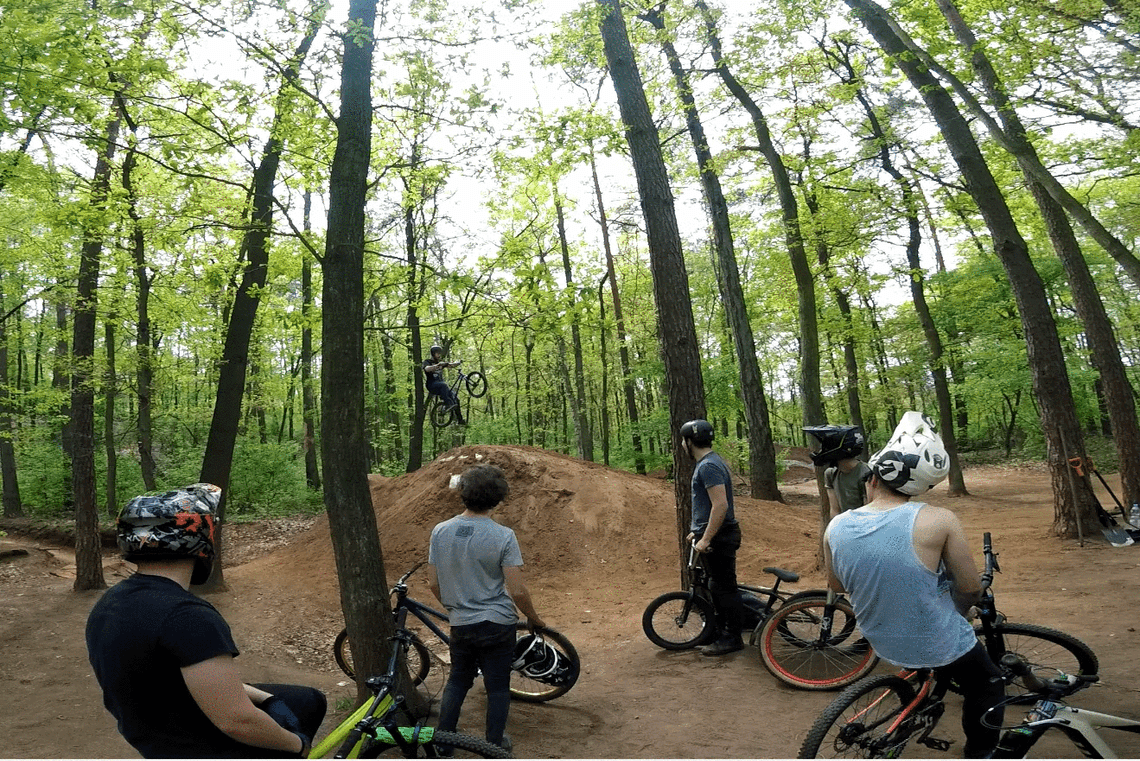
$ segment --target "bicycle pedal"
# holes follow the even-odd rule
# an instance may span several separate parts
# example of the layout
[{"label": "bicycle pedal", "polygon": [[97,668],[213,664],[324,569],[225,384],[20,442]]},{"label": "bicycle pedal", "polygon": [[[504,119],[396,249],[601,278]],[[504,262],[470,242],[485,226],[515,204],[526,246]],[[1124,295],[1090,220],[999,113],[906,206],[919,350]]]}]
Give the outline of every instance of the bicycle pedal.
[{"label": "bicycle pedal", "polygon": [[937,751],[945,752],[949,750],[952,744],[952,741],[931,737],[927,737],[919,741],[920,743]]}]

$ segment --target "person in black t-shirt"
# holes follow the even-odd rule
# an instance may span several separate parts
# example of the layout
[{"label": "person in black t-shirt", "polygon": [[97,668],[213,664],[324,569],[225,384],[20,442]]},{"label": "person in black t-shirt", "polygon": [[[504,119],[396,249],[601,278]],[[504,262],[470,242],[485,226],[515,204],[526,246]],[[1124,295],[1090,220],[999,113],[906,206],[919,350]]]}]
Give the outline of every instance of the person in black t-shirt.
[{"label": "person in black t-shirt", "polygon": [[118,542],[126,560],[137,564],[138,571],[106,592],[92,609],[87,622],[86,639],[90,662],[104,695],[104,704],[117,721],[120,734],[145,757],[240,758],[305,757],[326,712],[326,699],[318,689],[293,685],[244,684],[233,659],[239,653],[227,622],[212,605],[190,593],[188,586],[206,581],[213,562],[214,512],[220,500],[220,488],[209,484],[196,484],[179,490],[133,498],[118,518]]},{"label": "person in black t-shirt", "polygon": [[462,415],[458,400],[456,396],[443,378],[442,373],[443,369],[458,366],[460,362],[447,362],[443,360],[444,349],[438,345],[433,345],[429,351],[430,356],[422,362],[422,368],[425,374],[425,385],[428,392],[441,398],[447,407],[455,407],[457,424],[465,425],[466,423]]}]

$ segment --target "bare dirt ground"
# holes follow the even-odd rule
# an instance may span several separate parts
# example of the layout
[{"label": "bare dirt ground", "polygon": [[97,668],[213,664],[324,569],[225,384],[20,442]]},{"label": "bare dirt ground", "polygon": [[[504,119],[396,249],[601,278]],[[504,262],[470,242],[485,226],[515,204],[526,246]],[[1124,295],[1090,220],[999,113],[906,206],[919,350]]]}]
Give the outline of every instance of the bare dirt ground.
[{"label": "bare dirt ground", "polygon": [[[641,631],[640,614],[654,596],[680,587],[672,484],[529,448],[469,446],[447,453],[413,475],[370,479],[390,581],[424,558],[430,527],[462,509],[448,478],[479,459],[505,468],[514,491],[496,517],[519,534],[531,591],[545,620],[571,637],[583,660],[582,678],[568,694],[548,704],[513,704],[509,727],[519,757],[602,758],[793,758],[809,726],[835,694],[798,691],[780,684],[765,670],[753,648],[715,660],[692,651],[669,653],[652,646]],[[1050,536],[1053,513],[1049,474],[1042,468],[982,467],[965,471],[971,496],[950,499],[941,485],[925,499],[957,511],[980,558],[982,532],[991,531],[1003,571],[994,584],[1000,609],[1010,620],[1056,627],[1086,641],[1099,655],[1103,683],[1076,698],[1079,705],[1140,718],[1140,545],[1113,549],[1098,535],[1080,543]],[[73,593],[74,561],[69,550],[47,539],[10,531],[0,544],[0,757],[131,758],[135,752],[118,736],[89,668],[82,636],[87,613],[100,593]],[[331,643],[342,622],[327,523],[321,518],[228,527],[227,590],[208,597],[225,615],[243,652],[239,660],[248,681],[292,681],[317,685],[330,697],[331,721],[340,719],[354,691],[332,661]],[[816,486],[808,468],[792,467],[781,487],[788,504],[737,498],[737,510],[745,536],[738,569],[743,581],[764,582],[764,566],[777,565],[803,574],[798,589],[823,586],[823,577],[814,569],[818,530]],[[460,730],[480,734],[484,703],[477,686],[465,707]],[[1109,739],[1121,757],[1140,757],[1140,737],[1117,733]],[[936,735],[956,740],[949,757],[960,755],[961,740],[953,705]],[[125,577],[131,570],[109,549],[104,559],[108,584]],[[413,596],[431,601],[422,571],[411,578]],[[1078,755],[1070,744],[1045,748],[1054,758]]]}]

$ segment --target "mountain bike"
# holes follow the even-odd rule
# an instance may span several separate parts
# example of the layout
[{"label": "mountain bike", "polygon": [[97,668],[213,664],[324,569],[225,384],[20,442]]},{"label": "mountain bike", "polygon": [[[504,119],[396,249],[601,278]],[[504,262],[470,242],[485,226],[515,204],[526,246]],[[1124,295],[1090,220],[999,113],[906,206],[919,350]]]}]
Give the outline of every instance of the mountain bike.
[{"label": "mountain bike", "polygon": [[1140,735],[1140,721],[1065,705],[1064,699],[1100,680],[1098,675],[1069,675],[1047,680],[1041,679],[1019,658],[1008,653],[1003,659],[1004,664],[1030,688],[1030,692],[1008,699],[1004,705],[1032,705],[1020,723],[1003,727],[993,758],[1024,758],[1038,741],[1051,729],[1055,729],[1067,737],[1087,758],[1116,758],[1115,754],[1097,730],[1105,727]]},{"label": "mountain bike", "polygon": [[336,748],[335,758],[373,758],[393,750],[408,758],[422,757],[437,758],[441,753],[486,758],[510,758],[511,754],[503,748],[481,738],[438,729],[418,723],[411,726],[400,726],[396,714],[408,713],[404,696],[392,690],[397,686],[398,666],[416,637],[405,626],[407,609],[399,609],[396,613],[396,631],[392,639],[393,645],[386,673],[381,676],[369,678],[366,683],[373,693],[372,697],[349,716],[310,751],[309,759],[323,758]]},{"label": "mountain bike", "polygon": [[[872,649],[857,631],[854,612],[846,600],[824,590],[812,590],[790,593],[780,588],[781,583],[797,583],[800,575],[782,568],[766,567],[763,571],[776,577],[772,587],[738,584],[752,615],[746,626],[751,631],[749,645],[759,645],[762,663],[782,682],[804,689],[836,689],[856,681],[874,668],[878,660]],[[642,617],[643,630],[650,641],[666,650],[682,650],[696,647],[712,640],[716,633],[714,599],[709,587],[709,577],[700,554],[691,546],[687,571],[688,589],[662,594],[649,603]]]},{"label": "mountain bike", "polygon": [[462,386],[472,398],[480,398],[487,393],[488,385],[485,377],[479,370],[468,373],[458,370],[456,377],[450,385],[451,395],[457,402],[453,405],[448,405],[442,397],[435,397],[430,408],[429,415],[432,425],[437,428],[443,428],[456,421],[459,402],[459,390]]},{"label": "mountain bike", "polygon": [[[867,677],[847,688],[829,705],[812,726],[800,749],[799,758],[897,758],[911,740],[942,752],[949,749],[950,741],[930,736],[945,710],[945,693],[958,690],[952,680],[940,679],[933,669],[904,670],[895,675],[884,674]],[[977,607],[981,623],[974,629],[990,656],[1002,669],[1007,691],[1014,690],[1014,700],[1038,687],[1038,672],[1052,672],[1080,677],[1096,676],[1100,664],[1092,650],[1078,639],[1062,632],[1038,626],[1006,623],[997,611],[991,587],[994,573],[1000,571],[988,531],[983,538],[985,569],[982,575],[983,598]],[[1014,668],[1017,662],[1025,663],[1025,668]]]},{"label": "mountain bike", "polygon": [[[580,659],[575,648],[566,636],[551,628],[533,630],[546,644],[555,650],[565,666],[554,679],[528,676],[523,666],[512,669],[510,692],[513,698],[525,702],[546,702],[565,694],[574,686],[580,673]],[[411,598],[408,594],[408,578],[425,563],[420,562],[402,576],[389,592],[394,599],[393,609],[396,617],[411,615],[420,621],[435,638],[437,649],[446,654],[449,638],[443,627],[448,622],[448,614]],[[409,674],[416,686],[423,684],[429,675],[433,661],[443,661],[442,656],[433,652],[419,635],[411,631],[404,654]],[[348,632],[346,628],[335,637],[333,650],[336,663],[349,677],[355,678]],[[518,636],[523,637],[532,633],[531,627],[521,621],[518,625]]]}]

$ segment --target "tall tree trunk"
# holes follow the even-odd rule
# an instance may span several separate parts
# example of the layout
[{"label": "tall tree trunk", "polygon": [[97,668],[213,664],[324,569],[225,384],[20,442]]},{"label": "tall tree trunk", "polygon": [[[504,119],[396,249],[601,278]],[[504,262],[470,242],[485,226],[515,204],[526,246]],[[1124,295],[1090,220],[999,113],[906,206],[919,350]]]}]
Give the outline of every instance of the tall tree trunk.
[{"label": "tall tree trunk", "polygon": [[[953,402],[949,386],[943,344],[925,297],[925,275],[920,258],[922,236],[920,215],[921,199],[914,185],[894,164],[886,131],[862,88],[856,90],[855,96],[862,107],[875,144],[880,164],[899,189],[908,226],[908,238],[906,249],[912,300],[931,355],[931,371],[940,418],[940,431],[949,460],[948,491],[949,496],[963,496],[969,494],[965,485],[959,456],[954,420]],[[836,72],[846,84],[861,84],[855,69],[845,50],[825,51],[840,69]]]},{"label": "tall tree trunk", "polygon": [[[341,605],[353,646],[359,702],[371,693],[366,686],[367,675],[383,673],[392,633],[392,619],[381,547],[367,480],[368,464],[364,417],[364,351],[363,347],[365,204],[371,145],[372,98],[371,83],[376,0],[350,0],[349,27],[355,32],[343,36],[344,44],[341,84],[341,112],[337,121],[337,143],[331,170],[326,248],[323,264],[323,333],[321,407],[322,465],[325,479],[324,498],[340,588]],[[415,694],[403,684],[404,694]]]},{"label": "tall tree trunk", "polygon": [[[73,432],[74,426],[71,403],[72,377],[70,347],[67,333],[68,329],[69,310],[61,295],[55,302],[55,329],[56,341],[52,353],[52,388],[58,393],[61,400],[56,413],[63,422],[57,435],[66,470],[64,478],[66,479],[68,508],[74,507],[71,485],[72,481],[71,464],[73,453]],[[62,277],[57,284],[60,294],[67,287]]]},{"label": "tall tree trunk", "polygon": [[640,474],[645,474],[646,470],[639,423],[639,415],[636,399],[635,385],[629,357],[628,340],[617,279],[607,219],[593,146],[591,141],[589,154],[591,171],[598,208],[599,220],[610,288],[613,303],[618,342],[619,359],[623,382],[623,390],[627,415],[630,425],[635,471]]},{"label": "tall tree trunk", "polygon": [[[589,418],[588,403],[586,393],[582,341],[579,317],[576,307],[578,300],[576,296],[568,306],[568,310],[571,323],[571,338],[575,372],[572,404],[579,457],[584,460],[593,462],[593,438]],[[574,294],[574,283],[565,224],[564,212],[559,192],[556,186],[553,190],[564,276],[568,293]]]},{"label": "tall tree trunk", "polygon": [[682,451],[677,433],[687,420],[705,418],[704,388],[688,280],[672,194],[656,128],[647,101],[618,0],[596,0],[602,11],[600,26],[605,52],[633,162],[646,229],[657,318],[658,339],[664,366],[665,386],[669,403],[675,494],[677,503],[678,561],[683,570],[686,566],[685,537],[688,533],[691,514],[690,480],[694,465]]},{"label": "tall tree trunk", "polygon": [[[426,287],[418,256],[414,209],[410,204],[404,209],[405,251],[408,265],[408,277],[407,290],[408,306],[406,319],[409,336],[409,361],[413,371],[412,399],[413,405],[406,472],[410,473],[419,469],[423,461],[424,422],[427,410],[424,375],[419,366],[425,355],[423,345],[418,305]],[[419,157],[418,152],[413,152],[409,166],[416,167]],[[410,188],[406,188],[405,198],[412,198]]]},{"label": "tall tree trunk", "polygon": [[1086,479],[1069,479],[1066,455],[1084,458],[1085,450],[1058,334],[1043,285],[1004,198],[962,114],[948,94],[900,38],[886,12],[871,0],[845,0],[876,40],[920,94],[940,128],[941,133],[990,232],[995,252],[1002,264],[1011,285],[1021,318],[1042,428],[1046,438],[1055,499],[1054,531],[1060,536],[1077,536],[1077,520],[1081,520],[1083,533],[1090,533],[1098,527],[1094,515],[1096,499]]},{"label": "tall tree trunk", "polygon": [[[1016,158],[1023,173],[1041,186],[1120,266],[1136,286],[1140,287],[1140,261],[1129,247],[1104,226],[1092,212],[1069,193],[1042,162],[1023,133],[1019,136],[1009,131],[1010,123],[1008,119],[1014,112],[1007,98],[1004,105],[995,102],[1004,121],[1001,125],[988,113],[962,81],[940,65],[905,33],[893,18],[888,15],[883,17],[891,32],[908,51],[915,56],[920,64],[946,81],[999,145]],[[972,40],[974,36],[961,20],[956,8],[949,3],[940,1],[939,5],[961,40],[962,31]],[[985,57],[984,50],[975,41],[968,49],[977,74],[984,75],[984,71],[976,67]],[[995,92],[990,86],[997,82],[999,98],[1005,97],[995,73],[989,84],[983,82],[992,98]]]},{"label": "tall tree trunk", "polygon": [[[799,384],[803,426],[827,423],[820,378],[820,351],[814,278],[805,250],[797,200],[784,162],[772,139],[764,112],[736,78],[723,58],[721,44],[714,17],[704,0],[696,0],[695,4],[704,18],[716,72],[727,89],[745,109],[750,117],[760,150],[772,173],[782,213],[786,245],[797,288],[800,369]],[[820,523],[818,560],[822,563],[822,543],[823,531],[830,516],[830,508],[823,482],[823,469],[816,467],[816,476]]]},{"label": "tall tree trunk", "polygon": [[115,342],[116,333],[112,315],[108,315],[104,325],[106,364],[104,376],[104,449],[106,462],[105,483],[105,513],[112,518],[118,514],[117,495],[117,469],[118,461],[115,432],[117,387]]},{"label": "tall tree trunk", "polygon": [[137,290],[136,313],[136,393],[137,403],[136,424],[138,433],[137,444],[142,478],[146,491],[156,490],[156,465],[153,454],[153,421],[152,417],[153,361],[158,342],[152,338],[149,313],[150,293],[154,278],[147,268],[144,230],[137,206],[138,199],[133,180],[133,170],[137,166],[138,154],[133,140],[124,161],[122,172],[122,183],[128,198],[127,210],[132,223],[131,244],[135,281]]},{"label": "tall tree trunk", "polygon": [[72,339],[73,358],[71,405],[73,432],[71,454],[72,490],[76,522],[75,543],[76,577],[73,587],[76,591],[98,589],[106,587],[103,572],[96,485],[94,426],[95,360],[95,341],[97,314],[97,292],[103,246],[104,220],[109,193],[113,161],[123,116],[121,97],[115,97],[115,113],[107,124],[103,147],[96,160],[90,200],[92,219],[85,227],[80,259]]},{"label": "tall tree trunk", "polygon": [[972,68],[997,111],[1008,140],[1044,221],[1052,244],[1066,271],[1076,310],[1085,328],[1095,366],[1099,373],[1117,452],[1125,504],[1140,502],[1140,427],[1137,423],[1135,402],[1111,323],[1075,234],[1062,206],[1035,175],[1033,165],[1041,162],[1024,126],[999,76],[979,42],[960,14],[953,0],[936,0],[960,43],[970,56]]},{"label": "tall tree trunk", "polygon": [[273,225],[275,180],[284,147],[282,124],[288,113],[291,92],[300,67],[321,25],[324,9],[311,15],[305,35],[283,71],[283,80],[277,95],[273,125],[260,162],[253,175],[252,200],[248,228],[243,237],[241,249],[245,262],[240,283],[235,293],[229,317],[219,374],[214,410],[200,476],[201,481],[214,484],[223,490],[218,508],[219,526],[215,533],[216,562],[204,587],[210,591],[224,588],[223,570],[225,512],[234,452],[240,424],[244,388],[250,365],[250,346],[262,289],[266,285],[269,259],[269,240]]},{"label": "tall tree trunk", "polygon": [[[7,320],[0,317],[0,482],[2,482],[2,493],[3,517],[8,518],[23,517],[24,513],[18,484],[17,467],[13,442],[16,432],[16,428],[11,399],[8,364],[9,358]],[[4,304],[2,282],[4,273],[0,271],[0,307]]]},{"label": "tall tree trunk", "polygon": [[605,283],[610,275],[606,274],[602,278],[598,286],[599,314],[599,335],[600,343],[599,354],[601,366],[601,386],[599,396],[601,403],[600,415],[601,419],[601,440],[603,452],[603,464],[610,466],[610,410],[608,394],[609,369],[608,364],[608,353],[605,320],[605,298],[604,293]]},{"label": "tall tree trunk", "polygon": [[[714,169],[715,163],[703,126],[689,80],[674,46],[663,35],[661,43],[681,101],[696,159],[712,230],[713,265],[741,376],[740,390],[748,427],[749,461],[749,478],[752,498],[783,501],[778,487],[774,445],[772,441],[768,408],[758,362],[755,342],[736,259],[728,207],[718,177]],[[640,16],[662,33],[666,30],[661,5]]]},{"label": "tall tree trunk", "polygon": [[[315,428],[316,402],[313,387],[312,371],[313,359],[312,336],[313,307],[312,288],[312,260],[306,252],[303,256],[302,265],[301,309],[302,317],[302,340],[300,364],[302,395],[303,446],[306,474],[306,482],[309,488],[315,491],[321,491],[321,482],[315,438]],[[304,195],[304,224],[306,233],[310,230],[311,192],[306,191]]]}]

